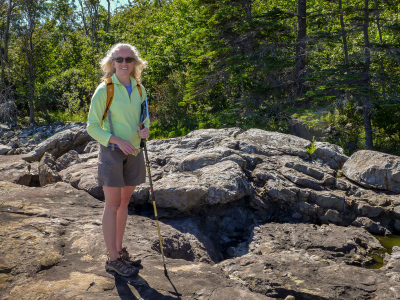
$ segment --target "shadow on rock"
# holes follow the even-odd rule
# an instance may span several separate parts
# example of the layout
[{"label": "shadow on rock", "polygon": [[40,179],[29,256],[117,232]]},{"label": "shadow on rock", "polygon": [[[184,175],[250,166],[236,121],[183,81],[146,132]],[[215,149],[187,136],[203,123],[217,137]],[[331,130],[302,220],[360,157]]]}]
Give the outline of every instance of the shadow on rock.
[{"label": "shadow on rock", "polygon": [[165,291],[175,296],[164,295],[159,292],[151,287],[146,280],[139,275],[133,278],[125,277],[120,276],[112,272],[108,272],[115,277],[115,285],[119,295],[122,300],[139,300],[139,299],[132,290],[134,287],[142,299],[147,300],[157,299],[158,300],[181,300],[180,296],[181,296],[168,276],[167,277],[171,286],[171,290]]}]

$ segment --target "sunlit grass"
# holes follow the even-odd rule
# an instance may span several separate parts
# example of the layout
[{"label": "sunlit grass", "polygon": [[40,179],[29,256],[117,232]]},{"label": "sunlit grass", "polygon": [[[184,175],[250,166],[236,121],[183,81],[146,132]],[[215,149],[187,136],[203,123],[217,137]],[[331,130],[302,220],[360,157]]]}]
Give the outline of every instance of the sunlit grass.
[{"label": "sunlit grass", "polygon": [[86,110],[82,109],[78,110],[80,111],[75,112],[71,112],[67,110],[62,110],[52,111],[47,112],[46,115],[42,114],[39,114],[39,118],[47,120],[51,122],[64,122],[62,123],[71,122],[86,122],[88,113]]}]

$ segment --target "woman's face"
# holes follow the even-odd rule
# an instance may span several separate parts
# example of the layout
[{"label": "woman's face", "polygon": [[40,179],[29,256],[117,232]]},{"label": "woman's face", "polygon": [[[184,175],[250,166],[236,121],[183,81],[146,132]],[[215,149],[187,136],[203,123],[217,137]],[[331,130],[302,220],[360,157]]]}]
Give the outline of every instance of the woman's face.
[{"label": "woman's face", "polygon": [[[114,60],[112,61],[112,65],[115,69],[116,71],[116,75],[119,79],[120,77],[124,78],[127,78],[133,70],[135,61],[130,62],[130,63],[126,62],[126,58],[133,58],[133,54],[131,50],[129,49],[123,48],[118,50],[117,50],[114,55]],[[124,58],[124,60],[120,63],[115,60],[115,58]]]}]

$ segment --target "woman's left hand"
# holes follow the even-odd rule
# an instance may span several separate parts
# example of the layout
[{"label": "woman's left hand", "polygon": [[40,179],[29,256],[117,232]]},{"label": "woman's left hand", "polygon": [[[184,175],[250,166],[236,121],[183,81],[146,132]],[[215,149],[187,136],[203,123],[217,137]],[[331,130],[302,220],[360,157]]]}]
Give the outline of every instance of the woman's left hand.
[{"label": "woman's left hand", "polygon": [[139,126],[138,128],[139,134],[142,139],[148,139],[149,137],[149,128],[146,128],[146,127],[141,130]]}]

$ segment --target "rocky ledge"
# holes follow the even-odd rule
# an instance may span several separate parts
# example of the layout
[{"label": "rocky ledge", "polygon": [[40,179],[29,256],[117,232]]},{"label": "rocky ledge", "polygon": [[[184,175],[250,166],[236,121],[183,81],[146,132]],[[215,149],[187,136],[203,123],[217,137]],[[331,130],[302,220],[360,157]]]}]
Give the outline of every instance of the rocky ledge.
[{"label": "rocky ledge", "polygon": [[326,143],[316,143],[315,151],[310,151],[310,142],[295,136],[253,129],[245,131],[237,128],[199,130],[180,138],[147,142],[169,278],[164,275],[156,227],[149,198],[149,184],[138,186],[131,200],[125,247],[143,259],[143,268],[136,278],[123,278],[104,271],[106,251],[101,232],[102,190],[96,185],[98,145],[89,138],[83,125],[60,131],[34,147],[26,155],[0,155],[0,294],[1,299],[265,299],[400,299],[400,247],[393,247],[391,254],[384,254],[384,267],[373,270],[374,260],[370,254],[382,252],[383,247],[373,234],[387,235],[400,232],[400,182],[399,157],[372,151],[360,151],[347,158],[340,147]]}]

